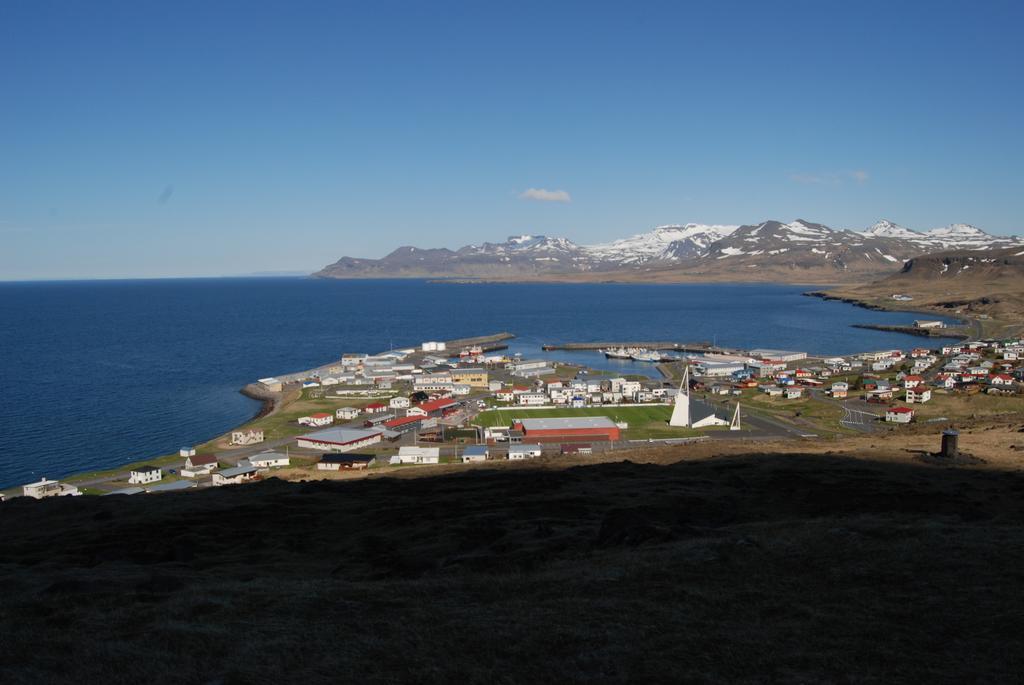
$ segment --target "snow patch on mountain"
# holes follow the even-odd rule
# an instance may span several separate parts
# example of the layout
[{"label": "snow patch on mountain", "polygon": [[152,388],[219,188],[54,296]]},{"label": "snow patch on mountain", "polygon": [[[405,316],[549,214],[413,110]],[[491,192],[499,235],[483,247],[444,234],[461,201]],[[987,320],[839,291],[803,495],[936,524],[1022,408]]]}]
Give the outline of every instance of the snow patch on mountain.
[{"label": "snow patch on mountain", "polygon": [[924,238],[922,234],[885,219],[882,219],[864,231],[860,231],[861,235],[878,238],[890,238],[914,241]]},{"label": "snow patch on mountain", "polygon": [[659,226],[650,231],[610,242],[588,246],[583,248],[590,257],[603,261],[612,261],[624,264],[637,264],[660,259],[673,261],[684,257],[695,256],[715,242],[729,235],[736,230],[738,226],[722,225],[709,225],[689,223],[684,225],[671,225]]}]

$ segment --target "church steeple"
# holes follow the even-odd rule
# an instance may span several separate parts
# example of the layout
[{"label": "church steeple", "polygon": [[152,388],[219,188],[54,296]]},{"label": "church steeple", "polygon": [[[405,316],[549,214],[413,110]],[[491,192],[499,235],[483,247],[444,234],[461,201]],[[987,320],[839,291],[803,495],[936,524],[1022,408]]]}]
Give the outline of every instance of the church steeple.
[{"label": "church steeple", "polygon": [[684,367],[683,379],[678,392],[675,398],[675,403],[669,425],[677,427],[691,427],[690,404],[689,377],[689,364]]}]

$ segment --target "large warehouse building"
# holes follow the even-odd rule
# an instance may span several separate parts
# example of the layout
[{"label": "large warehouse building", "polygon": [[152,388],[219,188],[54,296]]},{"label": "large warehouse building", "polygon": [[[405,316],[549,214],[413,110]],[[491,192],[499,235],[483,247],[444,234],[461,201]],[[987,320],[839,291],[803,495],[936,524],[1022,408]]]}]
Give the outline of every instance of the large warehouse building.
[{"label": "large warehouse building", "polygon": [[582,416],[578,417],[560,417],[515,420],[512,429],[522,431],[524,442],[550,443],[555,442],[576,442],[617,441],[621,439],[620,429],[610,418],[602,416]]},{"label": "large warehouse building", "polygon": [[346,452],[366,447],[381,442],[382,432],[378,430],[372,430],[341,428],[331,428],[302,436],[297,439],[297,447],[317,450],[339,452]]}]

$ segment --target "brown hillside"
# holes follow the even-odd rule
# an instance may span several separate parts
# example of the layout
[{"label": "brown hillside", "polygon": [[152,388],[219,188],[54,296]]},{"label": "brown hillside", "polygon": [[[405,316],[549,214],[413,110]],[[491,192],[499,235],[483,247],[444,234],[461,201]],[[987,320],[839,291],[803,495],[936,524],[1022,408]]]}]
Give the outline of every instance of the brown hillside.
[{"label": "brown hillside", "polygon": [[1024,667],[1024,479],[1020,473],[864,461],[821,455],[782,454],[663,464],[608,463],[567,469],[507,468],[428,478],[292,484],[277,481],[189,494],[9,502],[0,506],[0,657],[5,683],[487,682],[1021,682]]}]

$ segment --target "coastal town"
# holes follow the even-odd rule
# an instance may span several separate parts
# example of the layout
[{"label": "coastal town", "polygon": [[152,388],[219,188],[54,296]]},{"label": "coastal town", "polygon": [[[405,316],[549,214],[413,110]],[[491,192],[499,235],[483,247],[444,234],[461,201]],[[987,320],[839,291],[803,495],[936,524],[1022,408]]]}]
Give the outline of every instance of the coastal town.
[{"label": "coastal town", "polygon": [[[922,427],[954,434],[956,422],[966,416],[1003,411],[1024,392],[1024,338],[967,340],[933,348],[887,349],[846,356],[814,357],[803,351],[770,349],[728,350],[704,344],[632,341],[564,346],[614,358],[628,357],[658,374],[617,374],[607,370],[508,353],[506,342],[515,336],[505,333],[468,339],[423,342],[417,346],[377,353],[345,353],[335,362],[298,373],[260,378],[243,391],[265,404],[257,418],[209,442],[107,472],[40,480],[3,493],[3,498],[150,494],[243,484],[271,477],[293,480],[362,477],[406,468],[456,464],[469,465],[588,455],[656,443],[683,445],[711,440],[835,440],[845,435]],[[943,326],[939,321],[917,321],[914,326],[929,330]]]}]

